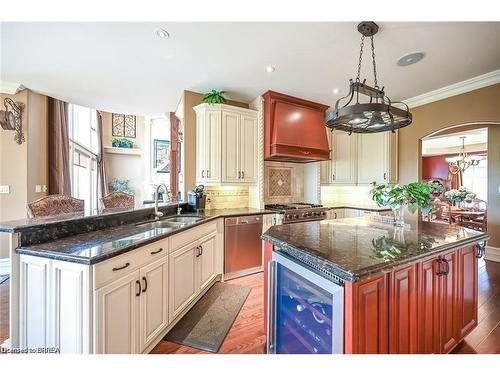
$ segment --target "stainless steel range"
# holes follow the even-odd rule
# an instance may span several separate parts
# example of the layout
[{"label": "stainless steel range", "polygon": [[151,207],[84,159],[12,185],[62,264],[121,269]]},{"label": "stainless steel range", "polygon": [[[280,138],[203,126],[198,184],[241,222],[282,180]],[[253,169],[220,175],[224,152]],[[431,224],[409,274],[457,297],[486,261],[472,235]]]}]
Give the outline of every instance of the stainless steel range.
[{"label": "stainless steel range", "polygon": [[265,205],[265,209],[271,210],[283,213],[283,224],[287,224],[297,222],[314,221],[326,219],[327,215],[328,208],[322,206],[318,204],[296,203],[289,204],[275,204]]}]

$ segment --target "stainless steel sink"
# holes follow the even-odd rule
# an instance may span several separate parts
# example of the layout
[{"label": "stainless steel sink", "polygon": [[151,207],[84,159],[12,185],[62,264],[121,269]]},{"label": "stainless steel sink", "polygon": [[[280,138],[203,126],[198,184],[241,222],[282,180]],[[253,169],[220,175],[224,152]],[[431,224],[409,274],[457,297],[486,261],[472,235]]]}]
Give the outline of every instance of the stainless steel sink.
[{"label": "stainless steel sink", "polygon": [[176,215],[163,218],[159,220],[150,220],[145,222],[137,223],[136,225],[137,227],[154,229],[157,228],[164,228],[173,230],[193,224],[199,221],[204,219],[204,216],[194,215]]}]

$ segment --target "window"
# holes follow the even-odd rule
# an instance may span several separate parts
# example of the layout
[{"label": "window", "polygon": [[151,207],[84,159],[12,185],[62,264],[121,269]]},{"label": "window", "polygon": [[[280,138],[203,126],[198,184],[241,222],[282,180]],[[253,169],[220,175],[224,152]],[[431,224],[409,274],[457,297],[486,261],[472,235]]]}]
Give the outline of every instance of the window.
[{"label": "window", "polygon": [[481,160],[477,166],[472,166],[467,169],[463,172],[463,185],[474,192],[476,194],[477,198],[482,200],[487,201],[487,158]]},{"label": "window", "polygon": [[76,105],[69,104],[69,113],[68,126],[70,149],[70,168],[72,191],[72,196],[85,201],[85,214],[94,213],[97,208],[97,160],[98,146],[97,119],[97,114],[96,110]]}]

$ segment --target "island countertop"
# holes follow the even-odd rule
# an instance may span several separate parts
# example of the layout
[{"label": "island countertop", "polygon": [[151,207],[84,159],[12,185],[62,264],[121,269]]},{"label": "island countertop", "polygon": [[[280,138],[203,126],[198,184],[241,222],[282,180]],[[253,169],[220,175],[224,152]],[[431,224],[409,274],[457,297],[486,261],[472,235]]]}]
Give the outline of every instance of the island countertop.
[{"label": "island countertop", "polygon": [[371,220],[367,218],[349,218],[347,219],[315,221],[316,222],[296,223],[271,227],[267,232],[262,235],[262,239],[274,245],[275,250],[285,253],[293,258],[310,266],[327,275],[333,275],[345,281],[356,281],[374,274],[389,271],[395,267],[451,249],[484,241],[488,238],[488,234],[455,225],[451,225],[426,222],[420,222],[410,229],[397,228],[391,225]]}]

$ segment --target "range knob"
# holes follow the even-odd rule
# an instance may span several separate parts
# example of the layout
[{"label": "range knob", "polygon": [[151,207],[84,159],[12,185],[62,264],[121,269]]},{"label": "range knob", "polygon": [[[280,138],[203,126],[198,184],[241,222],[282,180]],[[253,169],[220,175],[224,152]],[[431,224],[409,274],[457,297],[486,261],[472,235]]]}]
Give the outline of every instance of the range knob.
[{"label": "range knob", "polygon": [[321,212],[321,216],[325,216],[327,214],[324,212],[325,211]]},{"label": "range knob", "polygon": [[305,211],[304,216],[307,217],[311,216],[311,213],[310,212],[306,212]]},{"label": "range knob", "polygon": [[286,217],[287,219],[291,219],[292,217],[292,215],[291,214],[287,214]]},{"label": "range knob", "polygon": [[297,215],[296,213],[294,216],[295,219],[298,219],[299,217],[298,213]]}]

